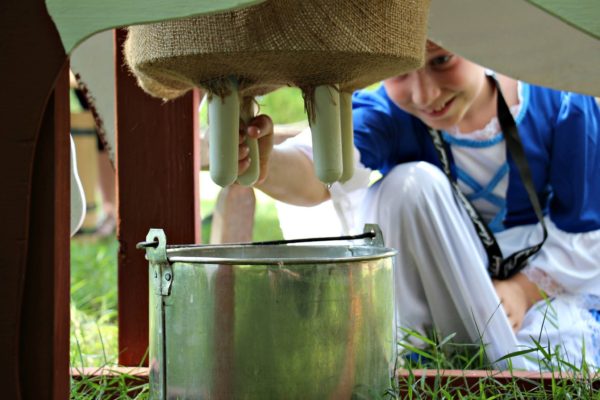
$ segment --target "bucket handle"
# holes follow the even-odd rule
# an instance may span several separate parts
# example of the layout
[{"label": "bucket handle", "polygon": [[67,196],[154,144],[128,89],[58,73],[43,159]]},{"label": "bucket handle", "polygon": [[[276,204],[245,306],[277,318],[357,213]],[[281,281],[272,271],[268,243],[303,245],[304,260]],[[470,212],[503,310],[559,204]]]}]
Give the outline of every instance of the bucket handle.
[{"label": "bucket handle", "polygon": [[[335,241],[356,240],[365,239],[368,244],[380,247],[384,247],[383,236],[379,226],[375,224],[365,224],[363,234],[327,237],[305,238],[282,240],[266,241],[246,243],[234,243],[237,245],[281,245],[297,243],[319,242],[330,241]],[[136,247],[139,249],[148,248],[154,248],[158,246],[158,241],[139,242]],[[167,245],[166,248],[191,247],[195,247],[188,245]],[[207,245],[198,245],[198,247],[205,246]],[[232,245],[233,243],[226,245]]]},{"label": "bucket handle", "polygon": [[350,240],[371,239],[367,242],[371,244],[381,245],[383,248],[383,241],[381,231],[377,225],[373,224],[366,224],[363,233],[355,235],[336,236],[326,237],[304,238],[285,240],[264,241],[249,243],[252,245],[279,245],[297,243],[319,242],[326,241],[339,241]]}]

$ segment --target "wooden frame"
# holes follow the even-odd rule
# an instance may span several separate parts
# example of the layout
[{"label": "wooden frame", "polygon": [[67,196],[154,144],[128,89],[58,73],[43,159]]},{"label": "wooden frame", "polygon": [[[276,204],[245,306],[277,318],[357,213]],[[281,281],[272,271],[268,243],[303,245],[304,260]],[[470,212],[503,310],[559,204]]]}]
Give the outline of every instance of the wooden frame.
[{"label": "wooden frame", "polygon": [[[37,398],[65,399],[69,397],[69,238],[70,214],[68,61],[59,37],[42,0],[27,1],[7,0],[0,17],[0,34],[4,60],[15,60],[3,63],[3,72],[0,76],[4,97],[0,113],[3,123],[0,139],[0,172],[4,188],[0,193],[0,220],[4,225],[0,233],[0,281],[4,284],[0,294],[0,362],[3,396],[10,399]],[[199,238],[199,141],[196,116],[199,94],[194,93],[169,106],[142,94],[126,71],[121,68],[118,72],[121,101],[121,160],[119,201],[121,214],[119,227],[120,251],[121,319],[123,328],[121,335],[122,363],[136,365],[143,359],[147,346],[147,268],[142,252],[135,251],[135,242],[143,240],[150,225],[165,227],[175,242],[197,242]],[[171,127],[149,141],[145,134],[161,127]],[[164,166],[161,173],[155,174],[156,166]]]},{"label": "wooden frame", "polygon": [[0,381],[3,397],[12,399],[31,398],[65,399],[69,394],[69,186],[69,138],[68,67],[67,58],[53,23],[47,13],[43,0],[5,0],[0,15],[0,40],[3,60],[0,86],[3,90],[3,102],[0,112],[2,131],[0,135],[0,173],[3,189],[0,193],[0,220],[3,226],[0,232],[0,340]]},{"label": "wooden frame", "polygon": [[[190,93],[177,100],[165,103],[144,93],[126,69],[121,50],[116,52],[116,97],[117,115],[116,156],[118,224],[117,235],[119,242],[118,272],[119,298],[119,363],[126,366],[140,366],[144,359],[148,346],[148,265],[143,252],[135,248],[136,243],[144,240],[149,228],[162,228],[173,243],[200,243],[200,223],[199,173],[200,164],[198,111],[200,92]],[[121,49],[126,36],[124,29],[116,32],[116,49]]]},{"label": "wooden frame", "polygon": [[[396,376],[399,383],[411,381],[418,382],[415,387],[424,394],[428,391],[434,392],[436,387],[443,387],[460,391],[462,387],[469,390],[462,390],[461,394],[476,393],[479,389],[479,383],[483,380],[492,380],[497,383],[499,388],[503,385],[509,385],[509,390],[516,388],[527,392],[541,387],[548,391],[552,390],[557,381],[572,378],[572,374],[562,374],[547,372],[542,373],[538,372],[481,370],[410,370],[399,369]],[[86,368],[82,370],[72,370],[71,375],[75,380],[88,379],[93,380],[102,377],[110,379],[116,377],[120,374],[127,374],[134,378],[137,385],[148,381],[149,368],[136,368],[120,367],[118,368]],[[600,390],[600,377],[596,377],[590,386],[595,390]],[[401,384],[399,394],[401,398],[408,396],[408,389]]]}]

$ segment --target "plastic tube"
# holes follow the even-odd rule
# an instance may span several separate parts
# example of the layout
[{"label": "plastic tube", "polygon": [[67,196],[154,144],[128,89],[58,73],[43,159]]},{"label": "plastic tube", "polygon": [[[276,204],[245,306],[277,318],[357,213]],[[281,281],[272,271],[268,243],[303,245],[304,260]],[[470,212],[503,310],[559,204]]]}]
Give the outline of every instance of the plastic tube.
[{"label": "plastic tube", "polygon": [[346,92],[340,92],[340,112],[341,130],[342,152],[343,171],[339,181],[344,182],[350,179],[354,173],[354,155],[353,130],[352,107],[352,93]]},{"label": "plastic tube", "polygon": [[238,171],[239,122],[240,112],[240,105],[237,82],[233,79],[227,81],[229,94],[223,97],[218,96],[213,94],[209,99],[208,105],[209,131],[209,164],[210,176],[215,183],[223,187],[230,185],[237,179]]},{"label": "plastic tube", "polygon": [[332,86],[326,85],[315,87],[314,96],[314,117],[309,119],[311,129],[313,148],[313,158],[316,175],[322,182],[329,185],[335,182],[341,177],[343,168],[342,161],[340,115],[340,99],[338,90]]}]

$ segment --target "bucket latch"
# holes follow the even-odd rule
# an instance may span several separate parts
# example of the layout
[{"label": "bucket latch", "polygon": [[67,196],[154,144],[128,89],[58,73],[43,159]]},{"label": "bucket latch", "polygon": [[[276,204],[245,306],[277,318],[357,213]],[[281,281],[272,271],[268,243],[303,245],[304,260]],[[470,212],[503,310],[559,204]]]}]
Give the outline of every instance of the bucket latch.
[{"label": "bucket latch", "polygon": [[137,244],[137,248],[146,250],[146,258],[150,263],[150,272],[153,282],[153,286],[156,294],[163,296],[169,296],[173,280],[173,271],[167,258],[166,249],[166,235],[162,229],[150,229],[148,233],[145,241]]},{"label": "bucket latch", "polygon": [[382,232],[380,228],[377,224],[365,224],[363,232],[366,233],[370,233],[372,234],[365,237],[365,243],[375,247],[385,247],[383,236]]}]

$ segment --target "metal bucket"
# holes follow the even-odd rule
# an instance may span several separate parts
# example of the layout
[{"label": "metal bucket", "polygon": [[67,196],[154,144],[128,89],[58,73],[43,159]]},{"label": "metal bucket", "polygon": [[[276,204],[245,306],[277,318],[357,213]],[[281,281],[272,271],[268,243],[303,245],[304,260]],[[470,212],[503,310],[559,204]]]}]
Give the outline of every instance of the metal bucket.
[{"label": "metal bucket", "polygon": [[396,360],[396,337],[394,315],[393,268],[395,251],[384,247],[379,228],[367,225],[366,231],[371,233],[363,242],[332,245],[293,245],[267,244],[167,246],[163,230],[151,230],[144,245],[150,265],[150,387],[152,399],[326,399],[378,398],[389,388]]}]

